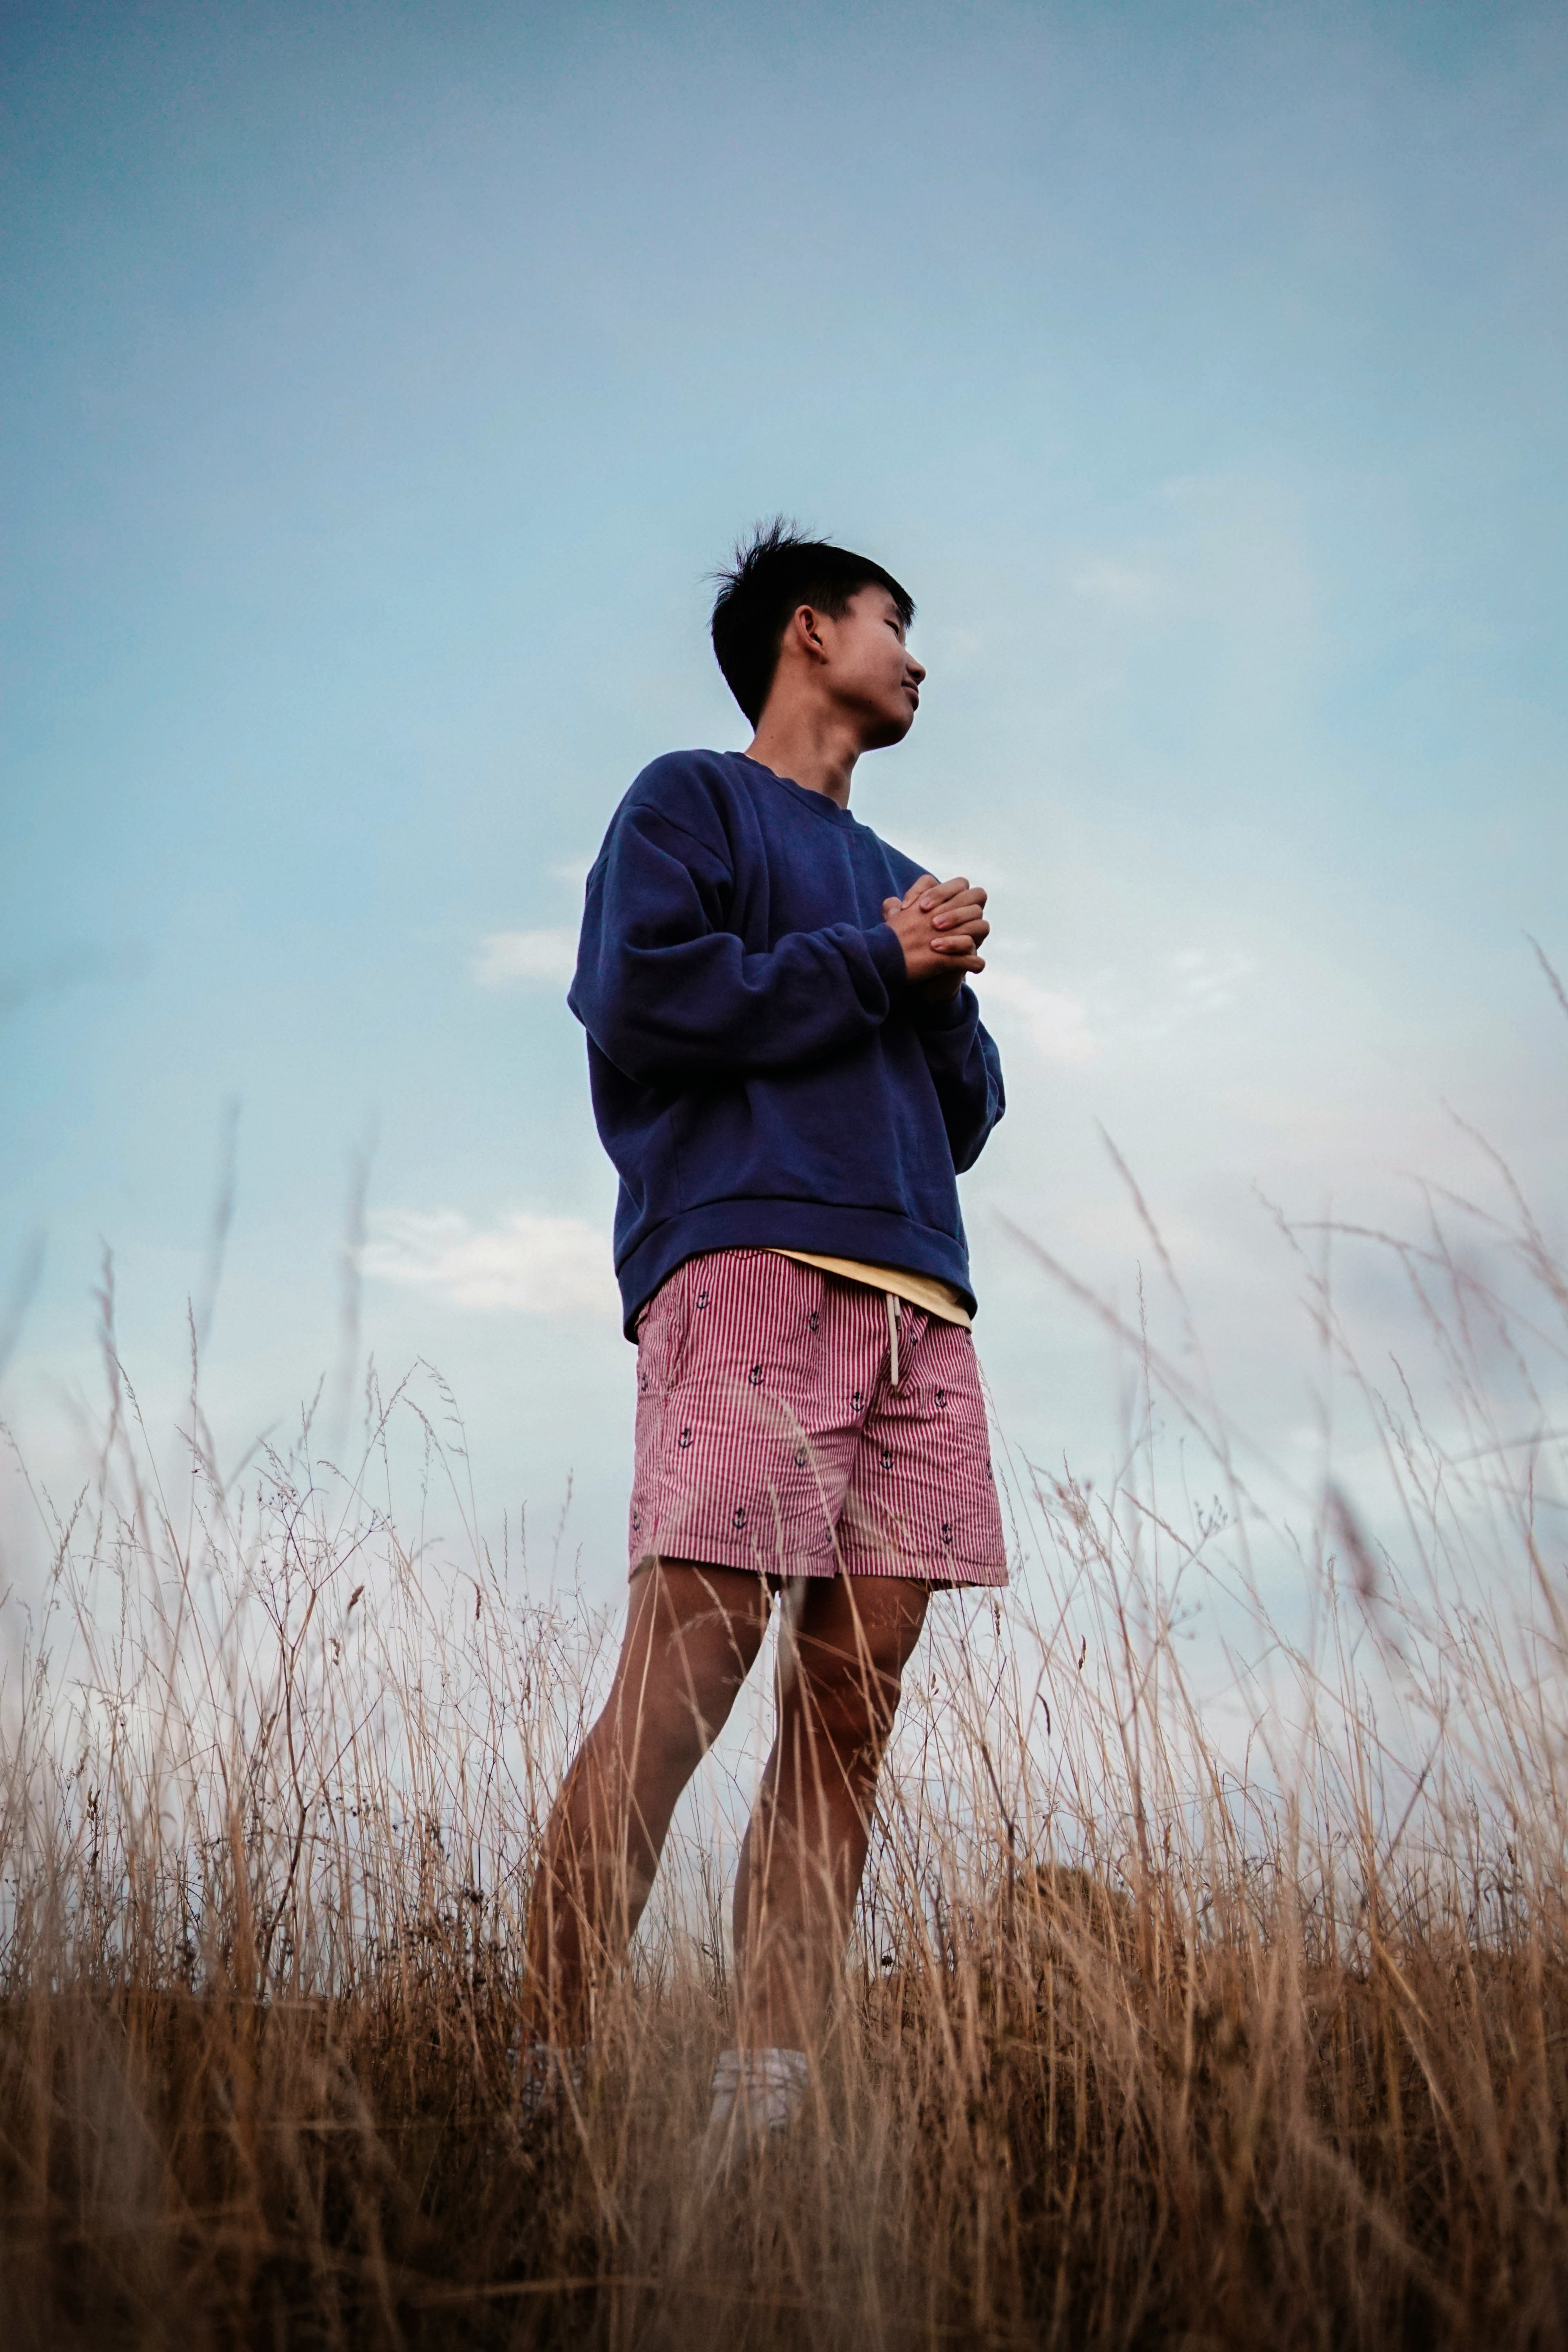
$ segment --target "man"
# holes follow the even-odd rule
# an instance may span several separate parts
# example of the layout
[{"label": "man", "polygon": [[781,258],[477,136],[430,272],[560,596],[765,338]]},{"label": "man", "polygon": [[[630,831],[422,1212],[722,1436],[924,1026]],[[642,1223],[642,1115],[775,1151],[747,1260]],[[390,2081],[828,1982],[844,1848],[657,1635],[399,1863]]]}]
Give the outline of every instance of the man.
[{"label": "man", "polygon": [[596,1988],[619,1962],[650,1889],[674,1806],[757,1656],[774,1593],[783,1602],[778,1730],[741,1860],[735,1899],[737,2037],[714,2075],[714,2126],[762,2134],[786,2126],[805,2093],[810,2041],[839,1965],[865,1862],[877,1778],[900,1687],[933,1588],[1005,1583],[1005,1553],[969,1322],[974,1307],[955,1179],[977,1156],[1005,1105],[998,1058],[965,977],[983,971],[986,891],[963,877],[939,883],[848,814],[856,761],[910,731],[925,671],[907,647],[912,601],[881,566],[779,523],[759,531],[722,579],[711,622],[716,657],[755,734],[746,753],[671,753],[645,769],[619,806],[590,877],[572,1007],[585,1027],[597,1129],[621,1176],[615,1255],[638,1380],[628,1623],[610,1698],[570,1770],[547,1829],[529,1916],[523,2088],[535,2105],[563,2064],[575,2074],[592,2035]]}]

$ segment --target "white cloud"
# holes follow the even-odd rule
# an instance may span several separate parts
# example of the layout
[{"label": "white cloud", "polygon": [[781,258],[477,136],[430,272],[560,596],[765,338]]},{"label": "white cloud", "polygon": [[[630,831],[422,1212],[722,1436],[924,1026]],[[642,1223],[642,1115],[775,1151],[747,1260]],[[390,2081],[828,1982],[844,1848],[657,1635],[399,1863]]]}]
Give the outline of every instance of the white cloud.
[{"label": "white cloud", "polygon": [[989,970],[982,982],[983,1003],[987,1007],[997,1003],[1018,1015],[1035,1049],[1047,1062],[1079,1066],[1095,1058],[1100,1045],[1089,1028],[1083,1003],[1076,997],[1047,989],[1021,975]]},{"label": "white cloud", "polygon": [[584,1219],[517,1211],[489,1228],[478,1227],[458,1213],[391,1210],[375,1214],[361,1262],[365,1276],[407,1287],[433,1289],[458,1307],[483,1312],[617,1314],[617,1307],[608,1235]]},{"label": "white cloud", "polygon": [[1206,1010],[1220,1010],[1237,1001],[1239,984],[1257,969],[1252,960],[1245,954],[1199,949],[1182,951],[1172,958],[1172,970],[1184,996],[1194,1006]]},{"label": "white cloud", "polygon": [[1145,984],[1142,1004],[1126,1006],[1110,1024],[1111,1033],[1140,1044],[1162,1043],[1193,1019],[1222,1013],[1243,1001],[1258,967],[1250,957],[1236,951],[1194,949],[1171,955],[1159,980]]},{"label": "white cloud", "polygon": [[550,929],[489,934],[482,940],[471,969],[479,985],[497,990],[520,982],[569,985],[575,969],[578,939],[575,929]]},{"label": "white cloud", "polygon": [[1169,583],[1165,572],[1152,562],[1121,562],[1102,556],[1083,563],[1070,580],[1071,590],[1078,597],[1120,616],[1141,616],[1160,613],[1169,603]]}]

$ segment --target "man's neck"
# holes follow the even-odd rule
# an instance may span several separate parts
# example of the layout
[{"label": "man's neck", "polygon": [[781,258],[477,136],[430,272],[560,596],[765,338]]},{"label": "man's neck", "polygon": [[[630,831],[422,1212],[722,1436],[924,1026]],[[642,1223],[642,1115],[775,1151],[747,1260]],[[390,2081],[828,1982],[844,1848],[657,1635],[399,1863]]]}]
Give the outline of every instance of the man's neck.
[{"label": "man's neck", "polygon": [[800,705],[775,711],[772,700],[763,712],[746,756],[806,789],[819,793],[847,808],[853,771],[862,747],[854,725],[843,713]]}]

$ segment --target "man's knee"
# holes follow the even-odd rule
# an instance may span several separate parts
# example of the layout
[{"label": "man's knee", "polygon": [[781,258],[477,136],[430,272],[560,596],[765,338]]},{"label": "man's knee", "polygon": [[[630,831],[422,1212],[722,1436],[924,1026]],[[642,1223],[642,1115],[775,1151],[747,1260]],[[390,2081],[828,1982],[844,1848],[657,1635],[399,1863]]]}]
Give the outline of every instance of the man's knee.
[{"label": "man's knee", "polygon": [[710,1688],[697,1694],[685,1688],[651,1691],[630,1688],[615,1693],[602,1720],[605,1740],[622,1767],[634,1776],[647,1769],[660,1774],[694,1769],[724,1725],[732,1698]]},{"label": "man's knee", "polygon": [[804,1676],[805,1696],[816,1727],[843,1753],[869,1748],[879,1753],[890,1730],[901,1693],[902,1658],[897,1653],[837,1654],[811,1662]]}]

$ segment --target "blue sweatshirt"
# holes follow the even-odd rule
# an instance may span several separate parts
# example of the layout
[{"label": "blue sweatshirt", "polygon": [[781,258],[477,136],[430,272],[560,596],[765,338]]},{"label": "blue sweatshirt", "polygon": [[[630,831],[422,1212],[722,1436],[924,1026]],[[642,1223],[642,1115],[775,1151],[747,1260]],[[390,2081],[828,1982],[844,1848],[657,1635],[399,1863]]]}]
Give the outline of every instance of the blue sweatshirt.
[{"label": "blue sweatshirt", "polygon": [[822,793],[805,789],[741,754],[697,751],[667,754],[643,770],[619,805],[590,876],[571,1007],[588,1033],[591,1087],[598,1132],[621,1177],[614,1249],[628,1337],[639,1307],[684,1258],[717,1248],[781,1246],[889,1265],[942,1277],[974,1308],[955,1178],[973,1163],[1005,1107],[999,1058],[967,984],[947,1006],[923,1004],[908,987],[901,947],[880,910],[924,871]]}]

